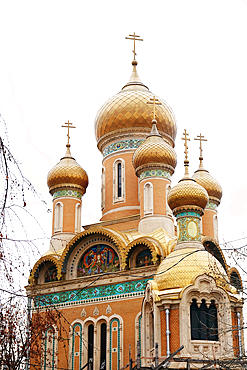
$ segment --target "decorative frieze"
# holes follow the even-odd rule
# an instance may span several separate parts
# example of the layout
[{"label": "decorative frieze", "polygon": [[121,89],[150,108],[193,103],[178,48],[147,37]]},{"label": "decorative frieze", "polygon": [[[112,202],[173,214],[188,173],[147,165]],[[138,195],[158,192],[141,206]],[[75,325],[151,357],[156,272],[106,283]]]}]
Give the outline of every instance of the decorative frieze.
[{"label": "decorative frieze", "polygon": [[80,199],[82,198],[82,194],[80,192],[72,190],[63,190],[55,192],[54,191],[53,198],[54,199],[61,197],[72,197]]},{"label": "decorative frieze", "polygon": [[139,147],[140,145],[144,140],[137,140],[132,139],[128,140],[125,140],[121,141],[111,144],[104,149],[103,152],[103,157],[104,157],[114,152],[121,150],[131,149],[135,149]]}]

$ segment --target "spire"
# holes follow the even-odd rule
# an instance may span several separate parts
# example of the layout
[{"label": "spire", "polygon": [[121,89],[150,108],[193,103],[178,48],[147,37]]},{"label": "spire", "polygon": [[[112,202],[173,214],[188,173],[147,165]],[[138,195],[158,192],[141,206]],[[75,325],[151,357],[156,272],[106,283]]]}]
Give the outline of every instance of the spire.
[{"label": "spire", "polygon": [[185,149],[184,154],[185,152],[185,158],[184,162],[185,170],[184,176],[182,180],[189,179],[190,179],[188,168],[189,168],[188,151],[188,146],[187,142],[191,140],[189,139],[188,135],[189,135],[186,130],[185,128],[183,135],[185,136],[181,138],[181,139],[185,141],[184,143]]},{"label": "spire", "polygon": [[66,146],[67,149],[66,150],[65,156],[61,159],[66,158],[73,158],[70,151],[70,144],[69,140],[70,140],[69,132],[70,128],[75,128],[75,126],[73,126],[73,123],[69,122],[69,119],[68,122],[67,122],[63,125],[60,127],[64,127],[68,129],[68,131],[67,135],[68,139]]},{"label": "spire", "polygon": [[204,166],[203,165],[202,147],[202,141],[207,141],[207,139],[203,138],[205,137],[201,135],[201,132],[199,136],[198,134],[196,139],[195,137],[194,140],[199,140],[200,142],[200,147],[199,145],[200,152],[200,156],[199,158],[200,162],[199,166],[199,170],[205,170]]}]

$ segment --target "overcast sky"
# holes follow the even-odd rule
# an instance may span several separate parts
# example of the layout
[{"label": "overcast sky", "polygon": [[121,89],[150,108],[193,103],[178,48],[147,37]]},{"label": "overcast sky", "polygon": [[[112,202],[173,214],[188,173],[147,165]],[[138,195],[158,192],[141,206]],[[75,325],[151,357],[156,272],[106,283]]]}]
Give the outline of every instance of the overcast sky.
[{"label": "overcast sky", "polygon": [[[178,164],[171,183],[173,187],[183,175],[184,146],[181,137],[185,127],[190,136],[189,150],[190,170],[191,176],[199,165],[199,142],[192,140],[201,133],[208,141],[203,144],[204,167],[220,182],[223,189],[223,199],[218,209],[220,241],[229,241],[247,237],[247,176],[246,172],[247,112],[246,106],[247,74],[247,0],[196,0],[120,1],[46,0],[38,1],[0,0],[0,112],[7,124],[11,149],[16,158],[21,162],[24,173],[51,207],[52,201],[46,183],[47,173],[65,153],[67,131],[60,126],[69,120],[77,127],[71,131],[71,151],[76,160],[88,172],[89,186],[83,198],[82,225],[96,222],[101,218],[100,199],[100,181],[102,156],[97,148],[94,133],[94,121],[98,110],[108,98],[120,91],[131,75],[134,43],[124,38],[135,31],[144,41],[136,44],[139,77],[154,94],[162,98],[170,105],[177,119],[178,131],[175,149],[178,156]],[[39,210],[40,205],[38,201],[32,205],[48,237],[51,233],[51,215]],[[48,249],[48,239],[43,252]],[[247,239],[243,239],[240,243],[244,244]]]}]

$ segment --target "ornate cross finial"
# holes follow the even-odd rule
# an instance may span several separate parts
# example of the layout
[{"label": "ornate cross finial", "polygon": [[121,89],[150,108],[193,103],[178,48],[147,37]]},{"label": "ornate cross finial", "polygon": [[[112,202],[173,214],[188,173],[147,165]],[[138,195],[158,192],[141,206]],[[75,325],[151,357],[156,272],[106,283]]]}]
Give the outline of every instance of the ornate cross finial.
[{"label": "ornate cross finial", "polygon": [[202,141],[207,141],[207,139],[203,138],[205,137],[201,135],[201,132],[199,136],[198,134],[196,139],[195,137],[194,140],[199,140],[200,142],[200,147],[199,145],[200,153],[200,159],[202,159]]},{"label": "ornate cross finial", "polygon": [[151,100],[146,103],[149,104],[153,104],[153,120],[155,120],[156,114],[156,108],[155,110],[156,105],[162,105],[162,103],[160,103],[158,99],[155,98],[155,96],[152,96],[154,97],[149,99]]},{"label": "ornate cross finial", "polygon": [[134,49],[133,51],[134,55],[134,59],[135,61],[135,56],[137,55],[135,51],[135,41],[143,41],[143,39],[140,39],[140,36],[136,35],[134,31],[133,35],[130,34],[129,36],[131,37],[125,37],[125,39],[135,40],[134,41]]},{"label": "ornate cross finial", "polygon": [[76,127],[71,125],[74,125],[68,120],[69,121],[60,127],[66,127],[68,129],[67,138],[68,136],[68,141],[66,146],[69,147],[70,147],[69,139],[70,139],[69,133],[69,129],[71,128],[75,128]]},{"label": "ornate cross finial", "polygon": [[188,161],[188,148],[187,141],[191,141],[190,140],[188,137],[189,134],[187,132],[185,128],[183,135],[185,136],[181,139],[185,141],[184,145],[185,147],[185,152],[184,150],[185,156],[185,161]]}]

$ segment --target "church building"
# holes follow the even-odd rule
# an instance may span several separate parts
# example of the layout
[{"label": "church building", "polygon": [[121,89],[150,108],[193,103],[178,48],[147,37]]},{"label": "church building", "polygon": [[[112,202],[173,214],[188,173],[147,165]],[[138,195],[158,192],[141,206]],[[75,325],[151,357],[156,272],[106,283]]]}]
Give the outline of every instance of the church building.
[{"label": "church building", "polygon": [[[53,201],[52,233],[49,250],[37,261],[31,272],[27,293],[35,303],[33,316],[37,307],[42,310],[49,308],[59,310],[66,320],[68,337],[65,343],[59,340],[59,328],[55,326],[48,327],[43,337],[43,353],[39,369],[46,370],[65,369],[78,370],[89,363],[92,370],[119,370],[128,364],[130,355],[135,362],[139,350],[141,367],[150,367],[155,364],[155,356],[159,363],[183,346],[174,359],[231,359],[243,355],[244,340],[241,328],[243,301],[241,297],[242,283],[238,269],[229,267],[219,245],[217,211],[222,195],[221,186],[203,166],[202,147],[203,137],[199,132],[197,138],[200,148],[198,167],[190,177],[188,150],[188,133],[184,130],[183,141],[176,144],[185,146],[184,177],[175,185],[170,183],[177,164],[175,146],[177,124],[172,110],[164,100],[151,92],[138,76],[135,46],[131,77],[118,93],[111,98],[99,109],[95,121],[95,135],[98,150],[102,153],[101,202],[102,216],[98,223],[81,227],[82,197],[87,196],[88,178],[86,171],[74,158],[69,139],[69,130],[72,124],[68,121],[68,140],[65,154],[48,174],[47,182]],[[186,368],[186,363],[172,360],[169,368]],[[130,38],[137,42],[139,36],[133,34]],[[191,363],[191,368],[198,368],[198,364]]]}]

